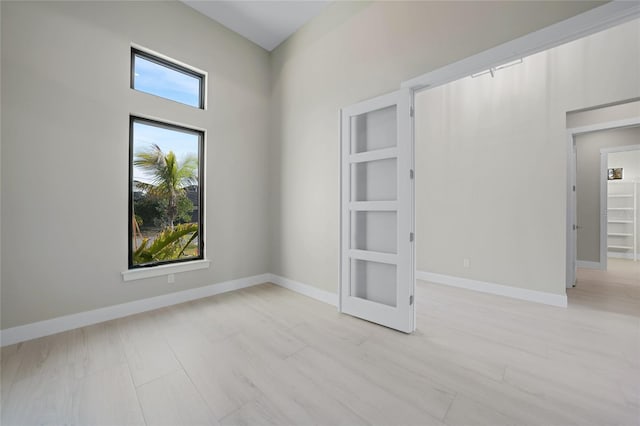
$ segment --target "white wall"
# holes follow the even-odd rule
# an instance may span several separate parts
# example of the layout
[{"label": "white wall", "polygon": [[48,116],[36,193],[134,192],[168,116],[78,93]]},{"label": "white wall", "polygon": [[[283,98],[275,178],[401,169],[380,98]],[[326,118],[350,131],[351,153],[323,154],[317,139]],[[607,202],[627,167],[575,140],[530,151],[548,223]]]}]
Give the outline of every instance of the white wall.
[{"label": "white wall", "polygon": [[[0,7],[0,99],[2,99],[2,57],[1,53],[2,39],[2,7]],[[1,192],[2,184],[2,131],[1,133],[2,125],[2,102],[0,101],[0,190]],[[0,242],[2,241],[2,198],[0,192]],[[0,250],[0,295],[1,297],[2,283],[2,263],[1,248]],[[1,322],[2,313],[1,300],[0,303],[0,320]]]},{"label": "white wall", "polygon": [[[608,168],[623,168],[623,177],[622,181],[627,182],[640,182],[640,149],[631,151],[608,153]],[[640,127],[631,128],[635,135],[634,139],[636,143],[633,145],[640,145]]]},{"label": "white wall", "polygon": [[[417,269],[425,271],[557,294],[565,293],[566,240],[565,235],[567,162],[566,112],[610,103],[640,96],[640,24],[635,21],[526,58],[522,64],[498,71],[496,77],[466,78],[416,95],[417,243]],[[463,266],[463,257],[470,260],[468,269]]]},{"label": "white wall", "polygon": [[[2,58],[2,288],[2,329],[65,315],[266,272],[268,268],[267,163],[269,68],[267,52],[181,3],[172,2],[1,2]],[[127,213],[129,114],[142,114],[207,129],[205,242],[207,257],[213,260],[211,269],[178,274],[174,285],[163,277],[123,283],[120,272],[127,269]],[[209,72],[209,110],[202,111],[129,89],[130,43],[134,42]]]},{"label": "white wall", "polygon": [[[272,272],[329,291],[336,291],[339,283],[339,114],[340,108],[399,88],[401,82],[570,17],[600,4],[581,2],[401,2],[368,3],[352,2],[337,2],[329,4],[322,13],[274,51],[271,58],[272,84],[271,115],[272,126],[271,178]],[[555,206],[554,211],[560,216],[563,207]],[[554,225],[560,233],[563,225]]]},{"label": "white wall", "polygon": [[[1,167],[2,286],[1,329],[268,271],[335,292],[338,283],[339,251],[339,108],[397,88],[400,82],[588,10],[604,2],[334,2],[271,55],[179,2],[2,2],[0,10],[2,75],[1,128],[2,150]],[[212,269],[179,274],[172,286],[160,278],[124,283],[119,273],[126,269],[127,219],[128,114],[141,113],[208,129],[206,230],[207,254],[213,261]],[[129,89],[129,45],[132,41],[210,72],[209,111],[197,111]]]}]

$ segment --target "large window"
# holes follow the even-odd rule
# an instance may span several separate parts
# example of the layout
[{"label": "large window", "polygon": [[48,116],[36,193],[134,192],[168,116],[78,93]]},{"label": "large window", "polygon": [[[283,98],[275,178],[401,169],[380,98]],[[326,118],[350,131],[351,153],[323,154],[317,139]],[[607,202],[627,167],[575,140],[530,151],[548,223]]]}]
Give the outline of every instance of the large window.
[{"label": "large window", "polygon": [[204,98],[205,76],[188,68],[139,50],[132,48],[131,53],[131,88],[198,108],[204,109]]},{"label": "large window", "polygon": [[203,154],[204,134],[200,131],[132,116],[130,120],[129,239],[129,268],[141,267],[199,259],[203,259]]}]

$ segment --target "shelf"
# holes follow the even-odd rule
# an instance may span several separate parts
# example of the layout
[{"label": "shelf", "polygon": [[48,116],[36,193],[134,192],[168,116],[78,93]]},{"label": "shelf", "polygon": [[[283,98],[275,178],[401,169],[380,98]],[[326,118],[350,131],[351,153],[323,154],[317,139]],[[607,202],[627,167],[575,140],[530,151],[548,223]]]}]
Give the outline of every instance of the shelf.
[{"label": "shelf", "polygon": [[625,254],[631,255],[634,260],[638,260],[638,221],[637,217],[639,205],[638,204],[638,181],[618,181],[608,181],[610,191],[607,195],[609,205],[604,213],[610,216],[605,218],[607,222],[606,237],[604,243],[606,242],[608,250],[612,253]]}]

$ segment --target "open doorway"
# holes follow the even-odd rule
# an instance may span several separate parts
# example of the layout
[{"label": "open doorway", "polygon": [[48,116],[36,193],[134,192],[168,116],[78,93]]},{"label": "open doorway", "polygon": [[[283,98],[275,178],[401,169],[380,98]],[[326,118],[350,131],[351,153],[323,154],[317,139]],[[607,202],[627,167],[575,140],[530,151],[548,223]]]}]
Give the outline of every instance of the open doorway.
[{"label": "open doorway", "polygon": [[640,143],[640,102],[636,101],[585,111],[567,114],[569,149],[571,153],[569,159],[569,177],[573,187],[568,200],[568,209],[573,212],[575,228],[572,243],[575,248],[576,267],[581,268],[607,270],[608,257],[636,259],[637,245],[637,218],[635,213],[636,197],[633,187],[637,172],[636,159],[635,154],[624,154],[636,150],[634,146]]},{"label": "open doorway", "polygon": [[566,144],[567,112],[594,108],[600,105],[610,105],[640,96],[637,76],[640,71],[638,58],[628,54],[636,51],[640,22],[634,20],[545,51],[507,62],[442,85],[435,85],[415,94],[416,194],[416,278],[424,280],[560,306],[567,303],[565,286],[575,278],[575,250],[572,258],[567,252],[575,222],[567,213],[569,207],[567,186],[572,173],[567,167],[569,155]]}]

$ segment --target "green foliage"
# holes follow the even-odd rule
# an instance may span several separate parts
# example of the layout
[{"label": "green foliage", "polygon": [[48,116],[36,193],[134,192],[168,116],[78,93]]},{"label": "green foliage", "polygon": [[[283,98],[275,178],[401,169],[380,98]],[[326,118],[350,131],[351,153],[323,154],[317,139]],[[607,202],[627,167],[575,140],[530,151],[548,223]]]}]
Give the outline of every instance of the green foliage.
[{"label": "green foliage", "polygon": [[177,209],[176,222],[181,223],[187,223],[191,222],[192,218],[192,213],[194,209],[194,205],[189,198],[185,195],[180,195],[177,199]]},{"label": "green foliage", "polygon": [[198,224],[194,223],[187,223],[177,225],[172,228],[167,228],[155,236],[152,242],[148,238],[144,238],[138,248],[133,254],[133,262],[135,265],[167,260],[176,260],[182,258],[190,257],[197,253],[198,248],[195,240],[198,234]]},{"label": "green foliage", "polygon": [[[152,177],[152,183],[136,182],[137,186],[143,190],[147,195],[166,201],[166,216],[169,226],[173,226],[176,220],[180,217],[185,218],[185,213],[180,214],[179,203],[181,198],[186,196],[185,187],[198,184],[197,174],[198,168],[198,162],[195,156],[187,156],[180,164],[172,150],[165,154],[157,144],[153,144],[150,149],[137,152],[134,161],[134,166],[148,172]],[[186,202],[182,202],[186,207]]]},{"label": "green foliage", "polygon": [[134,211],[137,217],[141,218],[142,222],[138,221],[138,223],[141,227],[152,228],[150,227],[162,228],[168,225],[165,215],[166,207],[167,202],[156,197],[148,196],[143,196],[139,199],[134,201]]},{"label": "green foliage", "polygon": [[[163,228],[171,226],[166,215],[168,200],[147,194],[142,196],[134,202],[134,213],[142,220],[138,222],[141,227],[150,228]],[[177,196],[177,211],[174,221],[178,223],[186,223],[191,222],[192,214],[194,206],[190,199],[184,194]]]}]

